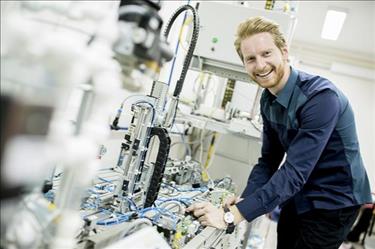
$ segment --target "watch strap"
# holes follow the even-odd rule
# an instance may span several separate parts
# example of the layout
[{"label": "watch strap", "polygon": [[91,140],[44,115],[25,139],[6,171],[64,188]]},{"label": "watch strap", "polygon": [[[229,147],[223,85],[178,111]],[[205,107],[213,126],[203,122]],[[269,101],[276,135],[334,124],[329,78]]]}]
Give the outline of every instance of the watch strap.
[{"label": "watch strap", "polygon": [[[233,233],[233,232],[235,228],[234,222],[230,222],[232,223],[227,223],[226,234],[230,234]],[[230,212],[230,209],[226,206],[224,206],[224,213]]]}]

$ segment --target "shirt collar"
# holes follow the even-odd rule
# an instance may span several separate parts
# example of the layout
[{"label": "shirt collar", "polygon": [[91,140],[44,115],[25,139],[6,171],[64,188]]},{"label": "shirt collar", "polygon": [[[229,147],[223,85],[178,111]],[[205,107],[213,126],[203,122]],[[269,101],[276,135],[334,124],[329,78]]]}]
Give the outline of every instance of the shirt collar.
[{"label": "shirt collar", "polygon": [[298,75],[298,72],[294,69],[291,66],[290,68],[290,74],[288,79],[287,82],[284,87],[277,95],[276,101],[281,105],[286,108],[287,108],[290,99],[294,89],[294,87],[296,83]]}]

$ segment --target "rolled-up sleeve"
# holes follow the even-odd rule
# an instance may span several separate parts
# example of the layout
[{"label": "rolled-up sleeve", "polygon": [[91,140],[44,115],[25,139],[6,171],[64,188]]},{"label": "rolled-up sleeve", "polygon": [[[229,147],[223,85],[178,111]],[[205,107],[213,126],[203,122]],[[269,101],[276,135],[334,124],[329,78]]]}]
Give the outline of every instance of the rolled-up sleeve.
[{"label": "rolled-up sleeve", "polygon": [[[321,155],[324,148],[336,125],[340,111],[340,105],[338,97],[335,92],[327,89],[312,96],[304,105],[301,109],[299,117],[300,126],[296,135],[289,145],[285,162],[272,176],[264,185],[253,192],[244,190],[244,200],[236,204],[239,210],[245,219],[249,221],[263,214],[270,212],[278,205],[292,197],[301,190],[315,166]],[[261,171],[261,167],[267,168],[258,163],[256,171]],[[250,178],[263,174],[257,173],[251,174]],[[258,184],[251,183],[250,187]],[[245,195],[247,193],[251,194]]]}]

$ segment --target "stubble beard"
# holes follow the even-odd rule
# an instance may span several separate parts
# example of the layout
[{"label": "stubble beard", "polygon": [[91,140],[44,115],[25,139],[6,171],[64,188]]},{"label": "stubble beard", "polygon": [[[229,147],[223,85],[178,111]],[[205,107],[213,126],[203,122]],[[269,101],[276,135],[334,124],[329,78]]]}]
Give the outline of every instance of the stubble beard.
[{"label": "stubble beard", "polygon": [[260,86],[264,88],[272,88],[278,85],[281,81],[285,74],[285,68],[284,70],[285,64],[285,62],[281,64],[276,68],[275,66],[272,66],[273,72],[271,73],[276,73],[276,77],[274,81],[273,82],[264,84],[263,82],[259,82],[256,80],[256,76],[255,76],[251,74],[250,77],[250,78]]}]

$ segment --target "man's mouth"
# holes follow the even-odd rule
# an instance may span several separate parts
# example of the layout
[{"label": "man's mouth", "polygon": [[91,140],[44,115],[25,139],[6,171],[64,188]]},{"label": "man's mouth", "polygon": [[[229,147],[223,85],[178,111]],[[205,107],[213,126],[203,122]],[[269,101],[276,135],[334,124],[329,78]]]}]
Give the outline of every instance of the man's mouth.
[{"label": "man's mouth", "polygon": [[272,68],[271,70],[263,73],[257,73],[256,76],[262,78],[266,78],[269,74],[270,76],[270,74],[273,70]]}]

